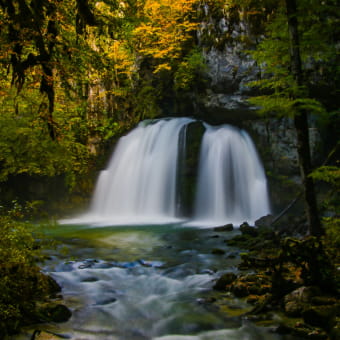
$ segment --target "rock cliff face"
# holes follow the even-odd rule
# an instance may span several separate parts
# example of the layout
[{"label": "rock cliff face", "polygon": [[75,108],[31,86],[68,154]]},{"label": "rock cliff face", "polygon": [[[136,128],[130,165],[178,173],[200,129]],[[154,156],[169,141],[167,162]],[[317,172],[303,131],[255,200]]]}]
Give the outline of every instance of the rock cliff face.
[{"label": "rock cliff face", "polygon": [[[205,6],[205,18],[198,33],[198,39],[203,47],[207,68],[207,86],[205,91],[197,100],[197,106],[203,119],[213,124],[219,124],[228,123],[243,127],[249,132],[255,140],[260,153],[267,169],[271,172],[287,175],[299,174],[297,154],[295,147],[296,141],[296,135],[292,121],[288,118],[279,118],[263,119],[256,112],[256,108],[250,105],[247,100],[251,95],[256,95],[256,91],[249,86],[249,82],[259,79],[261,75],[261,69],[246,51],[254,47],[259,36],[251,33],[252,29],[249,25],[241,21],[235,20],[235,16],[231,17],[219,16],[209,12],[209,7]],[[312,151],[316,157],[320,140],[318,130],[313,127],[310,131]]]},{"label": "rock cliff face", "polygon": [[[255,116],[254,108],[249,105],[247,98],[255,91],[247,84],[251,81],[259,78],[260,70],[256,63],[245,51],[255,44],[256,38],[251,36],[249,27],[241,21],[239,21],[239,12],[236,18],[229,13],[225,13],[227,16],[210,13],[210,9],[207,5],[205,8],[205,15],[198,32],[198,40],[204,51],[204,56],[207,66],[207,89],[205,95],[201,97],[198,102],[198,106],[203,113],[207,116],[207,120],[218,123],[227,121],[232,122],[240,122],[240,120],[249,119]],[[246,42],[244,37],[247,37]]]},{"label": "rock cliff face", "polygon": [[215,48],[211,49],[205,53],[205,57],[208,67],[208,78],[210,82],[209,87],[206,93],[206,96],[202,98],[200,105],[212,119],[217,121],[226,119],[232,121],[243,119],[251,119],[254,115],[254,108],[249,105],[247,101],[248,96],[251,95],[252,90],[247,84],[258,77],[259,70],[254,61],[242,51],[239,43],[232,46],[226,46],[222,51]]}]

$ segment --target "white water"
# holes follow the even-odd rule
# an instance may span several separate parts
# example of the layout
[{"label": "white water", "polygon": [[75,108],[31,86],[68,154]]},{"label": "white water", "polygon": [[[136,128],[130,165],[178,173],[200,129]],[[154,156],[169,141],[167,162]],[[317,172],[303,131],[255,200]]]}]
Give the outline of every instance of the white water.
[{"label": "white water", "polygon": [[[178,172],[186,152],[184,148],[188,147],[185,138],[186,134],[181,133],[194,120],[187,118],[173,118],[168,120],[162,120],[149,124],[141,123],[127,135],[121,138],[106,170],[102,171],[99,177],[89,212],[79,218],[60,221],[64,223],[78,223],[108,225],[180,223],[177,213],[181,200],[178,194]],[[250,137],[243,131],[227,125],[215,127],[205,124],[206,130],[202,142],[195,208],[194,214],[188,222],[193,225],[211,226],[229,223],[239,224],[245,221],[252,223],[258,218],[270,213],[266,180],[262,166]]]},{"label": "white water", "polygon": [[180,119],[162,120],[149,124],[141,123],[127,135],[121,138],[111,158],[108,168],[100,173],[92,201],[89,213],[73,221],[83,223],[95,223],[112,225],[117,224],[153,224],[177,222],[176,213],[177,163],[179,146],[178,146],[181,129],[193,120],[186,118],[178,118]]},{"label": "white water", "polygon": [[219,127],[214,127],[207,125],[202,144],[200,159],[198,185],[194,219],[204,223],[219,225],[227,222],[230,223],[239,224],[245,221],[253,222],[258,218],[269,213],[269,204],[265,174],[253,143],[247,133],[228,125],[224,125]]}]

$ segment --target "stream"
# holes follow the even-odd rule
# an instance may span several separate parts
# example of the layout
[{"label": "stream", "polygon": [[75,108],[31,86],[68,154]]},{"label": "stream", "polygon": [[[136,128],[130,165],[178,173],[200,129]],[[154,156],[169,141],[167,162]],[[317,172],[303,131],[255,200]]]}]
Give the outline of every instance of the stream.
[{"label": "stream", "polygon": [[[49,258],[42,269],[51,275],[61,285],[64,302],[72,311],[72,317],[68,322],[54,325],[42,325],[41,329],[47,330],[73,340],[144,340],[148,339],[161,340],[191,340],[195,339],[210,340],[228,339],[271,340],[284,338],[270,332],[269,328],[259,327],[239,316],[250,306],[235,298],[224,299],[214,304],[210,302],[217,298],[217,293],[212,290],[213,282],[224,272],[230,271],[237,272],[240,250],[227,246],[224,241],[237,233],[237,231],[227,233],[217,232],[212,229],[195,228],[177,224],[156,226],[93,227],[77,225],[60,225],[49,231],[50,237],[59,241],[56,249],[48,252]],[[32,334],[32,329],[14,339],[29,339],[28,334]],[[224,250],[224,254],[213,254],[212,249]]]}]

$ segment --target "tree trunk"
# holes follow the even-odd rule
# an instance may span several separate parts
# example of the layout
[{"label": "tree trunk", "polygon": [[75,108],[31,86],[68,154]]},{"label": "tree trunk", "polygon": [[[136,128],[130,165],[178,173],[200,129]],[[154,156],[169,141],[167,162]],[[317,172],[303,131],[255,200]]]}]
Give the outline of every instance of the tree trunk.
[{"label": "tree trunk", "polygon": [[[310,234],[316,236],[324,234],[319,218],[313,179],[309,176],[311,172],[311,161],[309,141],[308,118],[306,111],[298,108],[294,116],[294,123],[297,135],[297,149],[299,160],[300,171],[304,192],[304,198],[306,215]],[[299,87],[303,85],[303,77],[302,72],[300,50],[297,15],[296,0],[286,0],[287,15],[290,41],[291,69],[297,84]]]}]

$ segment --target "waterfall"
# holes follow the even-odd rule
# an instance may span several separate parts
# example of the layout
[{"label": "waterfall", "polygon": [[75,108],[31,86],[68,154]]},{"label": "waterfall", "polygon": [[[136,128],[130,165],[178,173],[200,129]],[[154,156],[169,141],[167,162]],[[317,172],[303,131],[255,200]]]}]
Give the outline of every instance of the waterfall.
[{"label": "waterfall", "polygon": [[266,179],[264,171],[252,141],[246,132],[227,125],[216,127],[206,125],[206,131],[203,138],[200,157],[197,194],[196,198],[194,219],[208,224],[212,223],[216,225],[228,222],[239,224],[245,221],[249,221],[253,222],[261,216],[268,214],[269,208]]},{"label": "waterfall", "polygon": [[107,169],[102,171],[98,179],[89,214],[90,219],[104,223],[115,224],[136,224],[172,222],[176,220],[176,204],[177,168],[180,134],[181,130],[191,121],[188,117],[168,120],[159,120],[154,123],[142,122],[127,135],[120,139],[112,156]]},{"label": "waterfall", "polygon": [[[185,176],[183,165],[187,154],[186,149],[191,147],[186,140],[186,128],[195,120],[188,118],[173,118],[149,122],[142,122],[128,134],[120,139],[112,156],[106,170],[101,171],[88,213],[76,219],[60,221],[64,223],[78,223],[110,225],[143,224],[157,224],[178,222],[183,219],[181,206],[182,202],[180,186],[183,181],[178,177]],[[194,200],[193,215],[185,218],[195,225],[216,225],[230,223],[252,222],[258,218],[269,213],[269,205],[265,175],[253,143],[246,132],[227,125],[216,127],[204,124],[205,130],[201,144],[197,181],[194,186],[196,191]]]}]

